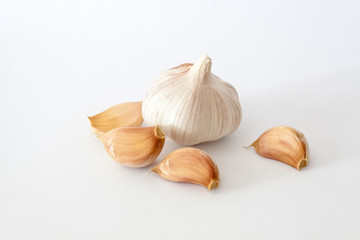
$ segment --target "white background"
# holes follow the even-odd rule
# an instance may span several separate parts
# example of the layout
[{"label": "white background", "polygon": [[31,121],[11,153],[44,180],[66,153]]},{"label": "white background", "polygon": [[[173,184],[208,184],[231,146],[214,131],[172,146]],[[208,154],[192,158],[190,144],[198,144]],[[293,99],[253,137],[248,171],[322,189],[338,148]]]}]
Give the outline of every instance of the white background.
[{"label": "white background", "polygon": [[[360,4],[359,0],[325,1],[173,1],[63,1],[31,1],[1,0],[0,8],[0,239],[231,239],[360,239],[360,159],[358,138],[360,117]],[[98,140],[91,133],[87,117],[118,103],[141,100],[154,80],[162,71],[185,62],[194,62],[205,51],[213,60],[213,72],[236,87],[243,110],[243,121],[235,133],[219,141],[195,146],[208,152],[219,166],[221,177],[221,187],[211,192],[201,186],[168,182],[154,174],[145,175],[147,169],[130,169],[118,164],[109,157]],[[308,139],[311,154],[309,165],[300,171],[282,163],[258,156],[253,150],[244,149],[264,131],[276,125],[290,125],[302,131]],[[168,139],[158,161],[180,146]]]}]

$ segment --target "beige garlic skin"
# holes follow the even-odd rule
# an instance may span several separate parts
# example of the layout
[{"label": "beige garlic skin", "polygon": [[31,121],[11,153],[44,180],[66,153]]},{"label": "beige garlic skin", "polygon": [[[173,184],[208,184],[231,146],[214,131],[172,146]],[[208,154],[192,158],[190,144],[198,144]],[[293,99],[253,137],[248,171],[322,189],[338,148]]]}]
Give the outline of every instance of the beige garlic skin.
[{"label": "beige garlic skin", "polygon": [[303,133],[293,128],[285,126],[281,126],[279,127],[275,127],[270,129],[265,132],[253,143],[248,147],[254,147],[257,153],[262,156],[280,161],[285,163],[299,170],[307,165],[309,160],[309,149],[307,141]]},{"label": "beige garlic skin", "polygon": [[136,168],[145,167],[153,163],[156,159],[160,153],[164,145],[165,141],[165,137],[164,135],[158,126],[154,127],[131,127],[117,128],[103,134],[99,138],[103,143],[104,147],[110,156],[116,161],[126,166]]},{"label": "beige garlic skin", "polygon": [[142,112],[142,102],[127,102],[125,103],[117,104],[100,113],[90,117],[88,117],[94,133],[98,135],[101,135],[113,129],[121,127],[140,127],[143,121]]},{"label": "beige garlic skin", "polygon": [[238,128],[241,120],[241,107],[239,101],[237,92],[233,86],[211,73],[211,59],[204,53],[195,64],[187,63],[171,69],[163,73],[159,78],[155,80],[151,88],[143,100],[142,112],[145,122],[149,125],[159,125],[166,136],[171,138],[179,144],[186,145],[195,145],[203,142],[214,141],[232,133]]},{"label": "beige garlic skin", "polygon": [[213,189],[218,187],[220,183],[219,171],[216,165],[211,158],[207,153],[201,150],[193,148],[182,148],[174,151],[168,155],[155,167],[150,170],[156,173],[164,179],[176,182],[181,182],[198,184],[204,186],[209,189],[210,192]]}]

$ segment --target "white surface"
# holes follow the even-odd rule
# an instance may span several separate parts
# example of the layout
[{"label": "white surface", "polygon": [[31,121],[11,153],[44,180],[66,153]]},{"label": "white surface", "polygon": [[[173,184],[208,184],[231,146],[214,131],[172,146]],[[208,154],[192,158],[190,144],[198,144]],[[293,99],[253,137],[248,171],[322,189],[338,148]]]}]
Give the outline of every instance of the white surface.
[{"label": "white surface", "polygon": [[[1,0],[0,8],[0,239],[267,239],[360,239],[360,173],[359,135],[360,41],[360,5],[359,1],[138,1],[19,1]],[[221,171],[221,187],[211,192],[197,185],[169,183],[154,174],[145,175],[146,169],[129,169],[118,164],[109,157],[98,140],[92,136],[86,116],[97,113],[116,103],[141,100],[153,80],[161,71],[185,62],[194,62],[203,51],[213,58],[213,72],[235,86],[238,90],[243,110],[243,121],[237,132],[217,142],[203,144],[196,146],[210,153]],[[295,127],[305,133],[310,145],[310,164],[300,171],[278,162],[263,158],[244,148],[268,128],[283,124]],[[157,162],[179,146],[168,139]]]}]

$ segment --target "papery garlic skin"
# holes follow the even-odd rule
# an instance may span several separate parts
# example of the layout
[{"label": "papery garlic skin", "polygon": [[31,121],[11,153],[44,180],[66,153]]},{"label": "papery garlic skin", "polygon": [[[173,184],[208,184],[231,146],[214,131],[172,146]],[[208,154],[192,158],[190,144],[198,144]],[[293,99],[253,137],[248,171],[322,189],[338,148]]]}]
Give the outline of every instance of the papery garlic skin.
[{"label": "papery garlic skin", "polygon": [[160,153],[164,145],[165,141],[165,137],[164,135],[158,126],[154,127],[131,127],[117,128],[105,133],[99,137],[103,143],[104,147],[110,156],[116,161],[126,166],[136,168],[145,167],[153,163],[156,159]]},{"label": "papery garlic skin", "polygon": [[234,132],[239,126],[241,119],[241,107],[239,101],[237,92],[233,86],[211,73],[211,59],[204,53],[195,64],[182,64],[163,73],[153,84],[143,101],[142,112],[144,120],[148,125],[159,125],[166,136],[171,138],[176,142],[183,145],[193,145],[204,142],[214,141]]},{"label": "papery garlic skin", "polygon": [[248,147],[254,147],[257,153],[262,156],[283,162],[299,170],[307,165],[309,160],[309,150],[308,143],[303,133],[293,128],[285,126],[278,127],[274,127],[270,129],[265,132],[253,143]]},{"label": "papery garlic skin", "polygon": [[95,134],[100,135],[113,129],[121,127],[140,127],[143,121],[142,112],[142,102],[128,102],[115,105],[102,112],[88,118],[90,122],[92,129]]},{"label": "papery garlic skin", "polygon": [[182,148],[174,151],[168,155],[155,167],[150,170],[156,173],[163,178],[170,181],[192,183],[201,185],[207,187],[210,191],[213,189],[218,187],[220,183],[219,171],[216,165],[211,158],[207,153],[201,150],[193,148]]}]

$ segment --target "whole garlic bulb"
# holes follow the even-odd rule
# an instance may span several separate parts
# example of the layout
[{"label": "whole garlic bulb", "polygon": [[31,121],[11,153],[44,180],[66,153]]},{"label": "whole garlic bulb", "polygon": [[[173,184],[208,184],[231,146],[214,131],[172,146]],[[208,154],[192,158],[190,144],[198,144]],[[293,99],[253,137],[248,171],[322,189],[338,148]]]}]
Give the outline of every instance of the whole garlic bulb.
[{"label": "whole garlic bulb", "polygon": [[150,90],[145,97],[143,101],[142,110],[143,117],[145,122],[150,125],[158,125],[166,135],[171,138],[176,142],[183,145],[193,145],[204,142],[217,140],[235,131],[239,126],[241,119],[241,107],[239,101],[237,92],[233,86],[211,73],[211,60],[206,54],[202,54],[196,63],[192,64],[188,63],[177,66],[164,72],[159,78],[155,80]]}]

